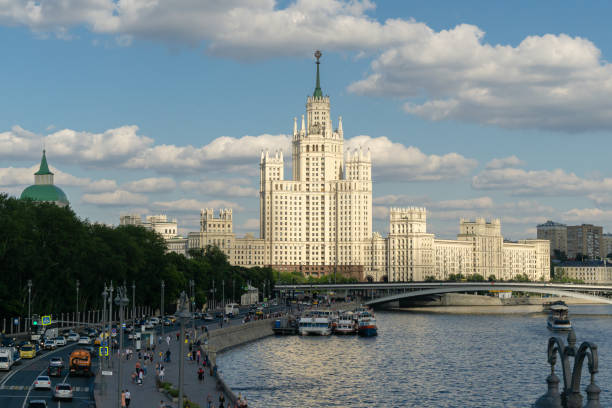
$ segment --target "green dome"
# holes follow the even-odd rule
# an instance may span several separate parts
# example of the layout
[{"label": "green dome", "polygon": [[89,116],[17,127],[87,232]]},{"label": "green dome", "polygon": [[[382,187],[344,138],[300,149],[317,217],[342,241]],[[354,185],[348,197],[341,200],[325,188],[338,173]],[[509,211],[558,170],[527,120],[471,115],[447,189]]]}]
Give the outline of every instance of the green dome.
[{"label": "green dome", "polygon": [[32,185],[26,188],[22,193],[20,199],[30,199],[34,201],[43,202],[55,202],[59,204],[68,205],[69,202],[65,193],[58,187],[54,185],[45,184],[47,185]]}]

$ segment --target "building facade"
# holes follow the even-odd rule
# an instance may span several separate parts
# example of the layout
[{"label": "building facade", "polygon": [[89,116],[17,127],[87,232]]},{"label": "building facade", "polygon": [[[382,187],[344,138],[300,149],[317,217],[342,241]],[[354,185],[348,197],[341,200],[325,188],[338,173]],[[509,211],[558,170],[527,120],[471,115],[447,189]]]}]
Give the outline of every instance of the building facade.
[{"label": "building facade", "polygon": [[545,223],[537,225],[537,238],[551,241],[550,242],[550,248],[551,254],[555,255],[555,250],[562,252],[566,255],[568,254],[567,241],[567,225],[548,220]]},{"label": "building facade", "polygon": [[186,255],[189,247],[188,239],[178,235],[178,223],[176,219],[170,219],[164,214],[146,216],[144,222],[140,214],[126,214],[120,216],[120,225],[130,225],[141,226],[147,229],[154,231],[162,236],[166,243],[168,252],[175,252],[179,254]]},{"label": "building facade", "polygon": [[612,284],[612,264],[605,261],[590,261],[582,262],[570,261],[561,263],[554,266],[555,276],[562,276],[574,279],[578,279],[583,281],[587,284]]},{"label": "building facade", "polygon": [[329,96],[324,96],[320,87],[319,62],[317,57],[315,91],[307,99],[305,112],[298,129],[298,120],[294,117],[291,159],[291,177],[286,180],[283,151],[262,152],[260,158],[260,237],[246,236],[238,239],[233,233],[232,209],[221,209],[217,215],[210,209],[202,209],[200,231],[188,234],[188,248],[205,248],[211,244],[223,250],[232,264],[244,266],[270,266],[277,270],[299,272],[307,276],[319,277],[334,274],[375,281],[419,281],[427,278],[444,279],[451,274],[494,276],[498,279],[508,279],[523,273],[535,280],[549,279],[549,243],[546,239],[505,243],[501,234],[500,220],[487,222],[483,219],[460,221],[460,231],[456,240],[436,240],[433,234],[427,233],[427,212],[425,208],[392,208],[390,213],[388,238],[372,232],[372,204],[371,153],[363,150],[344,151],[342,118],[338,117],[337,128],[333,129]]},{"label": "building facade", "polygon": [[568,250],[567,254],[569,258],[573,259],[579,254],[585,255],[590,259],[595,259],[608,254],[602,254],[602,244],[603,228],[600,226],[595,226],[591,224],[584,224],[580,225],[567,227],[567,244]]}]

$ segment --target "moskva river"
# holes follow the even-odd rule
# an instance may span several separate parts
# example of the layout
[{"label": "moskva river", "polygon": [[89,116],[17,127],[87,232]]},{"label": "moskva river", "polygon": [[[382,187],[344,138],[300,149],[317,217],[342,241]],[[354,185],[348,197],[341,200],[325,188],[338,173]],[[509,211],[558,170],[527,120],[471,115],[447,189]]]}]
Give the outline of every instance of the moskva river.
[{"label": "moskva river", "polygon": [[[546,328],[546,314],[456,315],[378,311],[376,315],[379,329],[378,337],[368,338],[332,336],[326,337],[271,337],[232,350],[219,356],[218,364],[223,376],[234,391],[248,397],[249,407],[513,407],[530,407],[546,390],[546,377],[550,371],[546,356],[547,342],[552,333]],[[612,407],[612,306],[570,306],[570,316],[579,342],[586,341],[597,343],[599,351],[599,371],[595,379],[602,391],[600,398],[602,407]],[[585,359],[582,380],[583,392],[590,379]],[[557,362],[557,374],[561,379],[561,368]]]}]

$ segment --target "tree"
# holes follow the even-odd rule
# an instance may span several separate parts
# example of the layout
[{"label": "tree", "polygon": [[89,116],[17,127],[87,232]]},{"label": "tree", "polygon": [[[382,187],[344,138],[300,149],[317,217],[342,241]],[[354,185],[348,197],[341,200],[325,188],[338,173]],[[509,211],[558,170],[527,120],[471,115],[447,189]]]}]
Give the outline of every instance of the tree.
[{"label": "tree", "polygon": [[487,279],[488,279],[489,282],[493,282],[497,280],[496,276],[494,274],[490,274]]},{"label": "tree", "polygon": [[481,282],[485,280],[483,276],[479,274],[475,273],[476,274],[472,274],[467,277],[467,280],[471,282]]},{"label": "tree", "polygon": [[433,282],[437,280],[434,276],[428,275],[430,276],[426,276],[425,281],[426,282]]}]

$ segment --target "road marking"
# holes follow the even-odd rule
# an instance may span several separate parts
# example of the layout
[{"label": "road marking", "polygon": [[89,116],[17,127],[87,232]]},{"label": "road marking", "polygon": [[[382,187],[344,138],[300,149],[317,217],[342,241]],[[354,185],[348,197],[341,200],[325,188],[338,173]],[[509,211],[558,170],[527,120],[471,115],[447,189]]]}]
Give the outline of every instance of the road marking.
[{"label": "road marking", "polygon": [[[24,401],[22,405],[22,408],[25,408],[27,401],[28,403],[28,398],[33,388],[34,382],[33,382],[31,386],[30,386],[26,395],[24,399]],[[34,381],[36,381],[36,378],[41,375],[46,371],[46,368],[45,368],[35,377]]]},{"label": "road marking", "polygon": [[[24,362],[22,364],[18,369],[12,371],[5,377],[0,381],[0,385],[3,385],[18,372],[32,365],[36,362],[41,360],[45,357],[49,356],[58,352],[67,349],[65,348],[59,349],[59,348],[55,350],[48,353],[43,354],[32,359],[27,362],[23,361],[24,359],[19,360]],[[77,344],[71,344],[66,347],[71,347]]]}]

